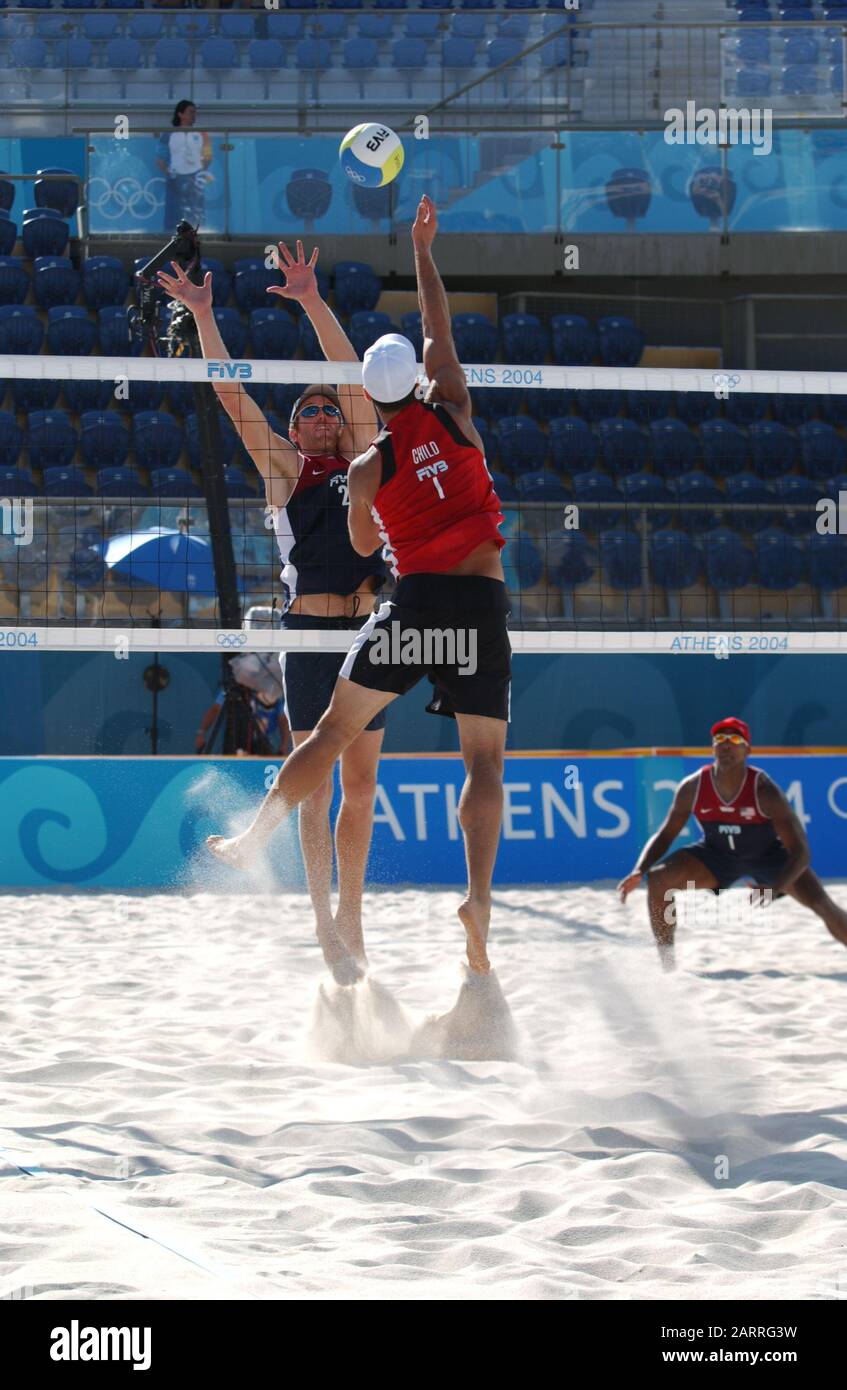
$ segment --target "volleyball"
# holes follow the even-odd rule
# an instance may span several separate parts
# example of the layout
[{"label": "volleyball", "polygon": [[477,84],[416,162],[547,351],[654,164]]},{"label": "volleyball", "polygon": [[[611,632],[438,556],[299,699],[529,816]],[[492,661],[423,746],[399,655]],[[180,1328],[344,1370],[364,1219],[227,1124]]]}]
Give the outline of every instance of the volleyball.
[{"label": "volleyball", "polygon": [[385,125],[374,123],[359,124],[349,131],[342,141],[339,150],[341,164],[347,177],[359,185],[373,188],[385,186],[397,176],[403,166],[404,152],[402,142],[395,132]]}]

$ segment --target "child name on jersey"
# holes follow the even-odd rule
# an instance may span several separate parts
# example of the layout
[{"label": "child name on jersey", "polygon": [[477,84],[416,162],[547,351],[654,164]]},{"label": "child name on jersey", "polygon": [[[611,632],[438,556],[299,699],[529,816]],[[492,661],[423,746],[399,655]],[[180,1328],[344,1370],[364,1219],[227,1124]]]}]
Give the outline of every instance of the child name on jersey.
[{"label": "child name on jersey", "polygon": [[[437,479],[437,474],[448,471],[448,464],[442,459],[437,458],[440,451],[439,445],[434,441],[429,441],[426,445],[412,447],[412,461],[416,468],[416,475],[419,481],[432,480],[440,497],[444,498],[444,494],[440,484]],[[435,459],[438,461],[426,463],[426,459]],[[425,465],[418,468],[419,463]]]}]

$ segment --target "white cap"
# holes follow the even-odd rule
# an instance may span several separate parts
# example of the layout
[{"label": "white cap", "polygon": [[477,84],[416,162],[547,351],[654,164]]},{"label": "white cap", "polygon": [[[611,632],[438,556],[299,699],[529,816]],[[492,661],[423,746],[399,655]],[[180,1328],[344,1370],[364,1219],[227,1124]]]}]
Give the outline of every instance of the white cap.
[{"label": "white cap", "polygon": [[364,387],[375,401],[387,404],[398,401],[407,396],[417,383],[418,371],[414,347],[408,339],[401,335],[392,333],[381,337],[364,353],[362,378]]}]

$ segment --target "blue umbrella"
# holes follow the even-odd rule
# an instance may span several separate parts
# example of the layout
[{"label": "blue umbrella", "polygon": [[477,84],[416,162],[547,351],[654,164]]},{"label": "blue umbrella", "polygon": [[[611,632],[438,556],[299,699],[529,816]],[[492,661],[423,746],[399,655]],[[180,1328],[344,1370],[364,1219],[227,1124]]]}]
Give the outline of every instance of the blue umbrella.
[{"label": "blue umbrella", "polygon": [[[207,541],[182,532],[163,528],[118,535],[103,543],[102,552],[107,568],[135,582],[148,585],[163,591],[203,594],[214,594],[216,590],[211,544]],[[243,588],[243,580],[239,578],[239,588]]]}]

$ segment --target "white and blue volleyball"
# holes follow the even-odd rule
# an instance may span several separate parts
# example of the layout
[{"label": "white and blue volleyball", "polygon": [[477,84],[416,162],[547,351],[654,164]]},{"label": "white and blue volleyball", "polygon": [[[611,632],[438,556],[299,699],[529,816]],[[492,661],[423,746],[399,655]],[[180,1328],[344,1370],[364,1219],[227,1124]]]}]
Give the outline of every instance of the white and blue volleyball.
[{"label": "white and blue volleyball", "polygon": [[369,123],[359,125],[350,130],[341,143],[338,154],[346,176],[361,186],[373,188],[385,186],[395,178],[403,166],[404,152],[402,142],[395,132],[383,124]]}]

